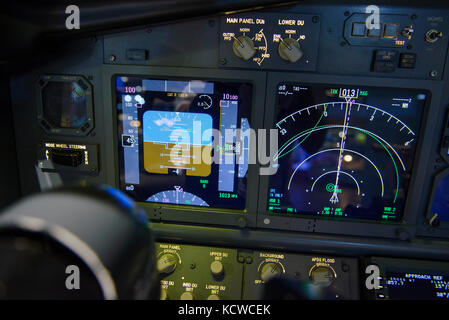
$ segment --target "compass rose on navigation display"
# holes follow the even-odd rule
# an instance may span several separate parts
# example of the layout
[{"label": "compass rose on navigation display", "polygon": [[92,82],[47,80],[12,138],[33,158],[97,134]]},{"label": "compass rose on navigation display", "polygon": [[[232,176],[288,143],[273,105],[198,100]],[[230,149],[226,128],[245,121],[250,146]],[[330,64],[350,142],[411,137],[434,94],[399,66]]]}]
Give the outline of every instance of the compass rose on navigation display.
[{"label": "compass rose on navigation display", "polygon": [[273,212],[373,219],[398,220],[402,213],[412,168],[422,112],[427,94],[420,91],[389,88],[363,88],[334,86],[290,84],[285,83],[278,86],[278,117],[274,125],[279,131],[279,148],[274,157],[279,162],[279,170],[271,179],[268,210]]}]

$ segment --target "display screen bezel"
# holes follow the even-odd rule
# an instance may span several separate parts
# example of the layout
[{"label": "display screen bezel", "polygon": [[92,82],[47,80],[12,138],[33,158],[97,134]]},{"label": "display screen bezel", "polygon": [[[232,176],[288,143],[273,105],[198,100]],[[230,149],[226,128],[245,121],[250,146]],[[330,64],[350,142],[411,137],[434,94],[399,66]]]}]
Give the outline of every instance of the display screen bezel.
[{"label": "display screen bezel", "polygon": [[259,200],[257,226],[261,228],[320,233],[343,234],[358,236],[367,236],[391,238],[397,238],[400,234],[399,230],[406,232],[407,237],[412,237],[417,233],[413,225],[424,213],[418,210],[423,192],[419,189],[428,178],[425,173],[432,165],[426,156],[432,152],[432,145],[422,143],[429,140],[431,132],[427,129],[431,121],[437,121],[438,114],[436,111],[439,107],[438,102],[443,90],[442,85],[435,85],[434,81],[408,79],[406,87],[403,80],[374,77],[343,76],[304,74],[290,74],[286,78],[285,73],[273,72],[268,77],[266,99],[266,108],[264,122],[264,128],[272,128],[275,123],[276,95],[278,84],[282,82],[304,83],[310,85],[318,84],[323,85],[357,86],[378,87],[381,82],[382,87],[416,89],[427,92],[428,96],[424,107],[421,124],[418,136],[421,137],[418,143],[413,161],[414,167],[410,180],[409,194],[406,200],[402,219],[398,221],[385,221],[367,220],[352,218],[333,218],[329,217],[321,218],[299,215],[294,217],[286,216],[276,216],[270,213],[267,208],[269,185],[269,177],[261,176],[259,193],[266,195]]},{"label": "display screen bezel", "polygon": [[[115,161],[106,163],[107,171],[107,182],[119,189],[119,171],[118,154],[119,142],[117,138],[118,120],[116,107],[117,101],[116,97],[115,76],[134,76],[150,78],[161,78],[171,80],[184,80],[199,79],[208,81],[250,82],[253,86],[250,124],[253,129],[263,128],[263,114],[259,108],[264,105],[265,95],[256,95],[255,88],[264,88],[266,79],[257,72],[253,71],[242,71],[216,70],[212,73],[206,69],[179,68],[154,66],[150,67],[112,65],[114,66],[105,66],[104,75],[109,80],[105,83],[104,88],[108,98],[106,102],[112,109],[112,116],[110,109],[106,117],[112,117],[109,131],[114,142],[105,147],[106,156]],[[153,221],[181,222],[213,226],[256,227],[257,211],[259,196],[257,192],[248,192],[245,210],[213,209],[209,207],[181,206],[156,203],[138,202],[141,207],[146,211],[148,217]],[[248,190],[257,190],[259,185],[258,165],[249,165],[247,185]]]}]

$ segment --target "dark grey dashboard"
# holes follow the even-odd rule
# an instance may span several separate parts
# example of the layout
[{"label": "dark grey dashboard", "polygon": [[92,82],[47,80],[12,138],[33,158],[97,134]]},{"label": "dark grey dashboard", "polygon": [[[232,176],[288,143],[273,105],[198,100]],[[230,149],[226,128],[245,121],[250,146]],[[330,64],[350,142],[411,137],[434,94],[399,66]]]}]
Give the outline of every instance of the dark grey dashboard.
[{"label": "dark grey dashboard", "polygon": [[[191,275],[190,285],[210,263],[211,252],[227,252],[234,260],[221,259],[232,278],[226,278],[228,288],[235,288],[236,283],[246,288],[224,293],[207,283],[189,291],[204,300],[210,295],[221,295],[236,299],[257,298],[257,287],[264,261],[282,266],[284,273],[306,279],[321,265],[334,268],[337,290],[343,298],[359,299],[362,294],[364,266],[371,257],[389,257],[427,260],[427,271],[435,260],[442,262],[433,272],[448,272],[444,261],[449,260],[449,212],[436,212],[433,204],[443,191],[443,197],[439,200],[447,210],[447,181],[449,174],[448,69],[449,9],[435,5],[410,6],[403,4],[379,5],[381,30],[377,33],[364,27],[364,21],[371,15],[364,12],[368,4],[317,4],[307,1],[273,8],[234,12],[118,30],[111,30],[78,40],[76,49],[24,72],[15,74],[10,83],[12,112],[21,196],[39,191],[35,173],[35,165],[50,154],[60,155],[61,163],[56,167],[66,185],[108,184],[126,191],[123,182],[120,138],[115,78],[120,76],[179,81],[203,80],[213,83],[239,82],[252,84],[249,123],[253,129],[271,129],[278,120],[279,85],[285,83],[298,84],[312,88],[322,85],[339,88],[382,88],[388,90],[412,90],[425,92],[427,97],[418,120],[416,149],[409,157],[414,166],[403,175],[409,187],[401,190],[403,199],[402,214],[398,219],[367,219],[332,216],[317,215],[276,213],[269,209],[270,176],[259,175],[261,164],[249,164],[246,179],[246,196],[243,209],[216,207],[197,207],[157,202],[139,202],[151,220],[151,226],[158,242],[158,255],[178,253],[191,259],[193,250],[199,255],[199,272],[188,273],[186,263],[169,276],[163,284],[164,292],[173,299],[182,296],[183,289],[179,275]],[[62,129],[48,121],[43,105],[43,93],[50,82],[77,82],[87,93],[89,103],[86,126],[76,129]],[[76,154],[77,150],[85,150],[83,164],[63,160],[66,155]],[[376,186],[374,179],[365,182],[370,189]],[[379,293],[376,298],[385,298],[386,293]]]}]

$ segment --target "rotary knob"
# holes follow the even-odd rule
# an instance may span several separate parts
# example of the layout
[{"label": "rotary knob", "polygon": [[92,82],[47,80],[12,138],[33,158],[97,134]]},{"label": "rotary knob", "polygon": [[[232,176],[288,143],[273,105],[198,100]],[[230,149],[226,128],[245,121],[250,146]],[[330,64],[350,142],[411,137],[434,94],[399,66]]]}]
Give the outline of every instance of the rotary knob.
[{"label": "rotary knob", "polygon": [[248,37],[242,35],[235,39],[233,43],[233,51],[236,56],[244,60],[248,60],[253,57],[256,52],[253,41]]},{"label": "rotary knob", "polygon": [[278,49],[279,56],[283,59],[289,62],[293,63],[299,60],[303,55],[303,53],[298,42],[295,40],[291,38],[287,38],[282,40],[281,39]]},{"label": "rotary knob", "polygon": [[401,34],[409,40],[413,39],[412,38],[412,36],[414,32],[413,25],[412,27],[411,25],[406,27],[402,30]]},{"label": "rotary knob", "polygon": [[267,281],[276,276],[278,276],[281,274],[282,270],[281,266],[277,263],[273,262],[268,262],[264,264],[260,270],[260,276],[262,280],[266,282]]},{"label": "rotary knob", "polygon": [[333,282],[335,278],[335,274],[333,270],[329,267],[325,266],[314,266],[310,271],[310,278],[313,282],[316,285],[322,287],[326,287],[330,286]]},{"label": "rotary knob", "polygon": [[440,31],[434,30],[436,29],[430,29],[432,30],[428,30],[425,35],[425,40],[429,43],[433,43],[437,41],[441,38],[443,37],[443,33]]},{"label": "rotary knob", "polygon": [[219,296],[215,294],[212,294],[208,296],[207,300],[220,300],[220,297]]},{"label": "rotary knob", "polygon": [[178,261],[177,257],[173,254],[169,253],[166,253],[161,256],[157,261],[157,269],[159,273],[165,274],[169,274],[173,272],[176,269]]},{"label": "rotary knob", "polygon": [[194,300],[194,296],[192,292],[185,292],[181,294],[180,299],[181,300]]},{"label": "rotary knob", "polygon": [[169,300],[168,292],[167,289],[161,289],[160,301],[161,300]]}]

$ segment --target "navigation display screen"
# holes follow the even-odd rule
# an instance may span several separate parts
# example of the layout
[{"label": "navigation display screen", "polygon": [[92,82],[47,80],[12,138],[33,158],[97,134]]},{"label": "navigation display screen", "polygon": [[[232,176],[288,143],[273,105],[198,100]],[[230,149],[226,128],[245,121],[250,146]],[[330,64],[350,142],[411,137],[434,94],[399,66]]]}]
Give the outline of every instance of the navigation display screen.
[{"label": "navigation display screen", "polygon": [[276,174],[271,177],[269,192],[268,211],[274,214],[297,215],[301,214],[325,217],[334,217],[383,220],[398,220],[402,217],[411,174],[422,116],[428,94],[422,90],[369,87],[357,87],[333,85],[307,85],[299,83],[280,83],[277,89],[277,118],[274,125],[278,130],[279,138],[278,150],[273,159],[278,161]]},{"label": "navigation display screen", "polygon": [[241,210],[245,208],[248,164],[248,153],[249,139],[238,140],[238,136],[225,133],[238,129],[245,130],[249,128],[252,93],[252,85],[248,83],[187,80],[150,79],[132,76],[116,76],[116,97],[117,101],[120,169],[120,188],[138,201],[172,204],[236,209]]},{"label": "navigation display screen", "polygon": [[396,300],[445,300],[449,299],[449,276],[447,275],[431,273],[396,272],[386,272],[386,285],[388,289],[388,295],[389,299]]}]

